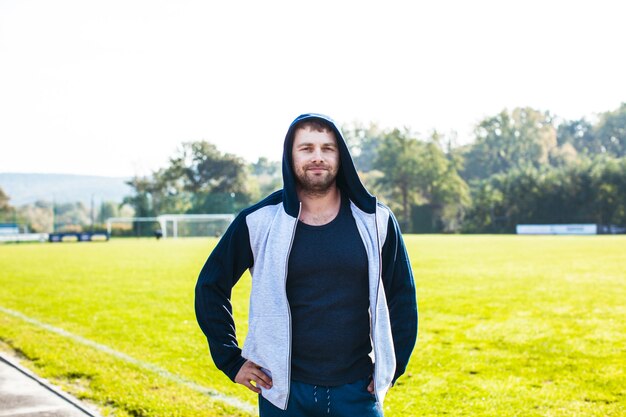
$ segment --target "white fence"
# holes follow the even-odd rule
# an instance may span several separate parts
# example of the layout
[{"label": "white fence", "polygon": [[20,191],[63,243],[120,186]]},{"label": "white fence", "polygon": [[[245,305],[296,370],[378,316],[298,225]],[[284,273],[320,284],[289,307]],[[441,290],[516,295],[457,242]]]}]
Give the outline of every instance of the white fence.
[{"label": "white fence", "polygon": [[37,242],[35,241],[43,242],[47,242],[49,235],[46,233],[24,233],[22,234],[0,234],[0,242]]},{"label": "white fence", "polygon": [[528,224],[526,225],[522,224],[516,226],[516,233],[519,234],[544,235],[594,235],[598,234],[598,228],[596,224],[559,224],[537,225]]}]

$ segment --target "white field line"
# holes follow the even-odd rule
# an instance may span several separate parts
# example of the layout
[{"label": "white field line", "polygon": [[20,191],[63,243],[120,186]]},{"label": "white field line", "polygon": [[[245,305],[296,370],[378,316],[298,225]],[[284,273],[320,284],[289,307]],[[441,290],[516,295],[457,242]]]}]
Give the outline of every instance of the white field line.
[{"label": "white field line", "polygon": [[93,348],[101,352],[106,353],[121,360],[152,372],[164,378],[192,389],[203,394],[207,395],[211,398],[250,414],[257,414],[256,407],[246,402],[235,397],[229,396],[211,388],[205,387],[185,378],[181,377],[151,363],[139,360],[109,347],[69,332],[61,328],[49,325],[27,316],[17,311],[0,306],[0,311],[6,314],[23,320],[38,327],[67,338],[79,343]]}]

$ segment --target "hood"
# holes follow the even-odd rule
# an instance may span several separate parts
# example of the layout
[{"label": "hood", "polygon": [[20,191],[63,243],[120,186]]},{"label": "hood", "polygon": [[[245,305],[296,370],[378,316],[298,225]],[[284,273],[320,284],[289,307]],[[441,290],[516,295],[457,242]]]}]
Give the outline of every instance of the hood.
[{"label": "hood", "polygon": [[367,190],[358,176],[355,166],[343,137],[340,131],[333,120],[327,116],[320,114],[312,113],[308,113],[299,116],[292,122],[287,132],[284,143],[283,160],[282,164],[283,182],[283,203],[286,213],[296,218],[299,211],[299,201],[296,190],[296,182],[294,172],[292,166],[292,151],[295,128],[301,121],[317,119],[330,126],[335,135],[337,140],[340,155],[340,167],[337,176],[337,184],[341,191],[358,207],[366,213],[375,213],[376,205],[376,199]]}]

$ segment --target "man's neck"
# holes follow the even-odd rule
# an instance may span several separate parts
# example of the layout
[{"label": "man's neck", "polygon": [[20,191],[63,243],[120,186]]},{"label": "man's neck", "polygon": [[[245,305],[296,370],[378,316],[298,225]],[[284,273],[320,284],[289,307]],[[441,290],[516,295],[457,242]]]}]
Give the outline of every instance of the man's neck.
[{"label": "man's neck", "polygon": [[339,212],[341,204],[341,193],[335,184],[326,193],[322,194],[317,193],[312,194],[300,189],[296,190],[302,205],[299,220],[306,224],[315,226],[327,224],[335,218]]}]

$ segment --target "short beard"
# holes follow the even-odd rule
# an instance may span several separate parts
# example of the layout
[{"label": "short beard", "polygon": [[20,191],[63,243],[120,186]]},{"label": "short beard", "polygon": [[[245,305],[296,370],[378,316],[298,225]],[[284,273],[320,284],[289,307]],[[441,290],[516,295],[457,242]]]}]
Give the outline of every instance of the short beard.
[{"label": "short beard", "polygon": [[336,184],[336,173],[333,177],[328,177],[326,181],[320,182],[316,182],[312,181],[307,177],[305,172],[304,176],[295,175],[296,181],[300,191],[307,195],[311,197],[321,197],[327,195]]}]

